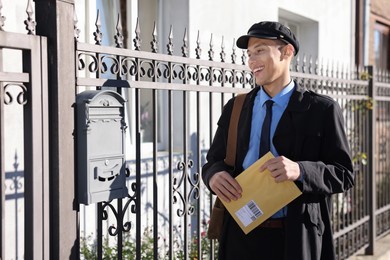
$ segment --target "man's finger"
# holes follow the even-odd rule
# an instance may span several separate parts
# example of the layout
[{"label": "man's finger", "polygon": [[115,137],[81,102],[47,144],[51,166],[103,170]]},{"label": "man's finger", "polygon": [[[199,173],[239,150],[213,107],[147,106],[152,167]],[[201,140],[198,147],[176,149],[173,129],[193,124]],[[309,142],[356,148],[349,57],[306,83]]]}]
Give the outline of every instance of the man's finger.
[{"label": "man's finger", "polygon": [[270,158],[272,159],[267,160],[264,164],[260,166],[259,171],[259,172],[263,172],[264,170],[268,169],[269,165],[273,164],[274,162],[273,163],[274,159],[273,161],[274,158]]}]

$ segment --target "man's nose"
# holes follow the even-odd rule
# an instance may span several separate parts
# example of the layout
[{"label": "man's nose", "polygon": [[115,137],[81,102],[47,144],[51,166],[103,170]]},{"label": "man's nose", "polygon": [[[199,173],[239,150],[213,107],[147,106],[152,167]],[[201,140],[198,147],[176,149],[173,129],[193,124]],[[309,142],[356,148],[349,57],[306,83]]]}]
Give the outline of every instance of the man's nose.
[{"label": "man's nose", "polygon": [[255,64],[256,60],[255,56],[253,55],[249,56],[248,57],[248,65],[250,66],[254,64]]}]

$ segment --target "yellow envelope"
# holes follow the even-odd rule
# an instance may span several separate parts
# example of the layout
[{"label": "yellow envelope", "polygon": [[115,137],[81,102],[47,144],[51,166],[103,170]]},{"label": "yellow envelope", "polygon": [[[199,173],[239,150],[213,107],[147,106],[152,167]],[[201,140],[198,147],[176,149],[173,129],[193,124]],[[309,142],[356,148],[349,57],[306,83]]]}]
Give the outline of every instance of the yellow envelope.
[{"label": "yellow envelope", "polygon": [[278,211],[296,198],[302,193],[293,181],[285,181],[277,184],[268,170],[259,173],[259,167],[269,159],[274,157],[270,151],[261,158],[235,178],[241,186],[243,191],[241,198],[235,201],[226,202],[221,200],[229,212],[245,233],[247,234]]}]

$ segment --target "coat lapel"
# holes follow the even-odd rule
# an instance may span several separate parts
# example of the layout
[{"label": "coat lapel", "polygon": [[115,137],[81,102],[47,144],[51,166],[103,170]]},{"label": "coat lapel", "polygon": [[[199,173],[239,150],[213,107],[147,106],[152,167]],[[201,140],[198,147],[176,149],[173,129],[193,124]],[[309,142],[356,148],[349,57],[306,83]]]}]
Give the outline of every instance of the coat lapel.
[{"label": "coat lapel", "polygon": [[311,102],[310,96],[307,91],[299,89],[295,82],[295,89],[283,114],[279,122],[274,135],[273,142],[276,149],[280,155],[284,155],[292,159],[299,157],[300,150],[300,144],[302,144],[303,132],[305,125],[309,122],[305,122],[305,112],[309,109]]}]

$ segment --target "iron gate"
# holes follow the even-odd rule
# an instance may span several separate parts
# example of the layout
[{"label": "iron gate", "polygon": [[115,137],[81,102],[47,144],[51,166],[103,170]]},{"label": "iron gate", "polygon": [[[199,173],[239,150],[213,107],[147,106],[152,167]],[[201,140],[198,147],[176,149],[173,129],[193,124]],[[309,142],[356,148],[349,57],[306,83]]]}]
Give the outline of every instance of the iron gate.
[{"label": "iron gate", "polygon": [[[0,155],[1,159],[0,170],[1,178],[0,193],[1,222],[0,232],[1,236],[0,259],[7,259],[13,256],[17,258],[27,257],[33,259],[49,259],[49,225],[48,142],[47,50],[47,42],[45,37],[0,31],[0,130],[1,146]],[[9,193],[13,188],[16,192],[16,197],[9,197],[16,200],[22,198],[24,199],[22,214],[15,214],[15,219],[10,219],[9,214],[11,207],[7,204]],[[12,125],[4,120],[9,117],[10,109],[18,109],[22,113],[18,115],[21,125]],[[21,147],[13,146],[14,139],[7,138],[6,132],[18,133],[20,129],[21,135],[17,137],[23,140]],[[14,169],[10,171],[6,164],[5,158],[9,158],[15,156]],[[23,66],[8,70],[10,60],[15,60]],[[15,155],[9,155],[9,150],[4,147],[11,148]],[[24,242],[20,240],[19,236],[24,237]],[[24,195],[17,190],[24,190]],[[22,157],[22,161],[17,160]]]}]

